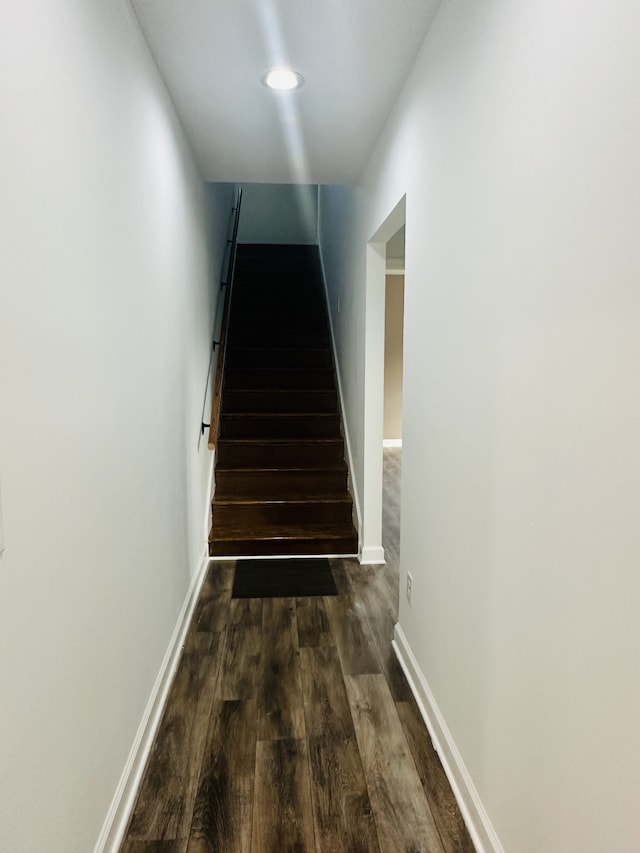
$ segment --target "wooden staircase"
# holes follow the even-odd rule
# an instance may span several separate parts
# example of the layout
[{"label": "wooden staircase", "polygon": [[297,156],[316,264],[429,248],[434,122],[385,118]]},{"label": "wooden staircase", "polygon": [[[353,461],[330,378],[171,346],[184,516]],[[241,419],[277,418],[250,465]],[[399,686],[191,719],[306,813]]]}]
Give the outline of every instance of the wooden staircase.
[{"label": "wooden staircase", "polygon": [[210,556],[231,556],[350,554],[357,553],[357,536],[352,519],[352,499],[347,487],[347,471],[324,292],[316,246],[239,245],[230,313],[219,430],[216,447],[215,482],[209,550]]}]

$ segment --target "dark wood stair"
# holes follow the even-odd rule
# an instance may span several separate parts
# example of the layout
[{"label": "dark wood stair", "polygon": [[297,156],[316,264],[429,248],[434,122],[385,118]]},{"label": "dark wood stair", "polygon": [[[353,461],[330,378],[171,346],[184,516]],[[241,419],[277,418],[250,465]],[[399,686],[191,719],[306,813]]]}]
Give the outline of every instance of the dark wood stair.
[{"label": "dark wood stair", "polygon": [[218,439],[216,445],[215,483],[209,551],[212,556],[349,555],[357,553],[357,534],[353,524],[353,502],[347,486],[348,478],[325,299],[316,247],[251,245],[239,245],[231,307]]}]

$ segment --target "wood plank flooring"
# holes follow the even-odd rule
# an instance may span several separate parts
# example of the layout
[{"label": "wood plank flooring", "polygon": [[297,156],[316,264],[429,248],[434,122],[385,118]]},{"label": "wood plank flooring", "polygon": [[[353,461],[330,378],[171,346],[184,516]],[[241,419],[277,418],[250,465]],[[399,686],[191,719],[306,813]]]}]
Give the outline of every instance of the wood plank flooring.
[{"label": "wood plank flooring", "polygon": [[385,546],[389,558],[386,566],[361,566],[354,560],[331,560],[339,597],[231,600],[234,562],[212,562],[195,611],[181,660],[120,853],[379,853],[473,853],[473,847],[439,761],[390,644],[397,614],[399,502],[399,458],[385,450]]}]

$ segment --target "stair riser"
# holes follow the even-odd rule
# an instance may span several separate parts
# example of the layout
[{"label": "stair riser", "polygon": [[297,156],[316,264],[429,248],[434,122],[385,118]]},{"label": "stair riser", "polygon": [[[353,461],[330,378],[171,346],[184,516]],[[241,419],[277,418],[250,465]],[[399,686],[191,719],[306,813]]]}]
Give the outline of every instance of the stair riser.
[{"label": "stair riser", "polygon": [[291,311],[283,312],[275,310],[268,310],[252,312],[234,320],[231,331],[237,332],[241,330],[254,332],[259,332],[266,328],[274,334],[290,334],[300,330],[317,332],[326,332],[326,321],[318,308],[311,315],[308,310],[301,309],[300,311]]},{"label": "stair riser", "polygon": [[296,257],[316,259],[318,254],[318,247],[314,244],[265,243],[256,243],[248,241],[243,241],[238,243],[238,256],[251,258],[262,257],[280,257],[284,252],[288,258]]},{"label": "stair riser", "polygon": [[266,389],[273,390],[296,389],[308,389],[331,390],[335,387],[333,370],[301,369],[280,370],[266,369],[232,369],[227,371],[225,379],[225,389]]},{"label": "stair riser", "polygon": [[301,302],[307,302],[313,300],[325,301],[325,293],[321,279],[294,271],[287,271],[281,274],[276,272],[262,278],[258,273],[247,272],[236,276],[233,290],[234,296],[249,295],[253,298],[262,298],[266,301],[270,301],[278,294],[289,296]]},{"label": "stair riser", "polygon": [[299,265],[294,265],[287,267],[271,267],[265,270],[237,267],[234,282],[234,292],[236,287],[243,292],[254,292],[258,294],[265,294],[270,291],[281,292],[290,292],[297,295],[307,294],[311,299],[324,293],[323,283],[319,275],[304,269]]},{"label": "stair riser", "polygon": [[329,413],[337,411],[337,399],[335,391],[287,392],[257,391],[239,391],[227,388],[223,393],[222,408],[223,413],[246,412],[256,413],[265,412],[286,412],[295,413],[312,412]]},{"label": "stair riser", "polygon": [[340,438],[340,425],[338,414],[330,416],[306,416],[292,417],[288,416],[276,417],[256,417],[223,415],[221,419],[220,438],[277,438],[281,439],[308,438]]},{"label": "stair riser", "polygon": [[314,307],[304,306],[299,307],[289,306],[282,308],[276,305],[261,307],[253,302],[251,310],[243,311],[243,316],[236,315],[233,325],[234,329],[241,325],[252,330],[259,330],[266,326],[272,329],[277,329],[282,332],[292,332],[299,328],[324,331],[328,327],[323,306]]},{"label": "stair riser", "polygon": [[241,310],[250,314],[263,310],[273,311],[276,307],[281,312],[305,310],[310,313],[318,309],[326,310],[326,296],[320,286],[309,287],[307,282],[276,282],[267,284],[263,282],[257,283],[236,281],[233,290],[233,311]]},{"label": "stair riser", "polygon": [[327,305],[325,291],[318,285],[296,279],[287,280],[234,283],[232,311],[240,311],[249,315],[258,313],[262,311],[285,314],[290,313],[298,314],[304,312],[311,317],[318,311],[325,317]]},{"label": "stair riser", "polygon": [[230,330],[228,344],[230,348],[250,347],[265,348],[272,346],[288,347],[292,349],[325,349],[330,347],[329,334],[318,331],[308,331],[297,329],[293,332],[280,333],[276,335],[267,327],[255,331],[243,329]]},{"label": "stair riser", "polygon": [[299,277],[288,276],[284,278],[269,280],[257,278],[255,280],[248,277],[241,279],[236,278],[233,289],[234,309],[240,300],[247,300],[243,304],[246,309],[252,310],[254,301],[259,300],[267,306],[275,300],[283,301],[285,307],[290,304],[308,305],[312,302],[321,305],[326,305],[326,297],[320,282],[305,280]]},{"label": "stair riser", "polygon": [[243,244],[249,249],[245,252],[242,245],[238,246],[237,259],[237,265],[242,267],[256,265],[259,269],[280,268],[287,266],[297,265],[312,271],[317,269],[319,254],[317,246],[286,246],[283,254],[282,247],[278,247],[274,244],[268,246]]},{"label": "stair riser", "polygon": [[328,444],[316,442],[269,446],[264,444],[248,445],[229,444],[226,440],[219,440],[217,447],[217,464],[220,469],[229,468],[269,468],[281,466],[294,467],[319,467],[323,465],[341,462],[344,458],[344,449],[342,439]]},{"label": "stair riser", "polygon": [[259,283],[263,281],[273,279],[277,281],[286,278],[297,277],[302,279],[306,282],[317,282],[320,278],[317,270],[301,259],[255,259],[237,258],[235,275],[237,280],[245,281],[254,280]]},{"label": "stair riser", "polygon": [[317,269],[318,252],[316,247],[309,247],[309,251],[290,251],[291,247],[287,246],[286,254],[274,247],[272,251],[252,251],[245,253],[239,249],[236,258],[236,268],[243,271],[247,269],[268,270],[279,270],[289,268],[297,268],[309,272],[315,273]]},{"label": "stair riser", "polygon": [[283,470],[274,472],[244,471],[228,471],[216,469],[216,496],[221,497],[251,494],[257,497],[274,498],[284,500],[297,497],[311,497],[317,495],[345,493],[347,485],[346,471],[319,470],[315,471],[291,471]]},{"label": "stair riser", "polygon": [[329,540],[325,539],[291,540],[282,539],[254,540],[245,539],[239,540],[218,540],[209,543],[209,554],[213,557],[254,556],[303,556],[324,554],[353,555],[357,553],[357,538],[353,536],[346,536]]},{"label": "stair riser", "polygon": [[347,527],[352,519],[352,506],[347,502],[304,504],[282,502],[278,504],[258,504],[220,505],[213,501],[213,527],[221,526],[243,527],[250,531],[253,528],[262,528],[266,525],[317,524],[334,524]]},{"label": "stair riser", "polygon": [[305,280],[299,276],[289,276],[270,279],[245,279],[241,281],[236,279],[233,290],[233,311],[240,306],[242,311],[255,312],[259,304],[262,309],[273,310],[276,306],[285,311],[294,308],[301,309],[307,307],[311,313],[318,309],[326,312],[326,296],[321,284],[317,282]]},{"label": "stair riser", "polygon": [[242,349],[238,348],[230,349],[227,354],[227,369],[258,367],[256,368],[315,368],[332,367],[332,356],[329,347],[320,349],[260,349],[256,348]]}]

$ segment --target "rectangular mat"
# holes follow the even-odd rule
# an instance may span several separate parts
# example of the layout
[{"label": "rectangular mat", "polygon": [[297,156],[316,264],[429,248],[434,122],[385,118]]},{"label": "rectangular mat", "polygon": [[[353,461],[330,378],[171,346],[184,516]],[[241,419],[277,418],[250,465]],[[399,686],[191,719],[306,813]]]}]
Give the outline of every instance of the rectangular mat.
[{"label": "rectangular mat", "polygon": [[237,560],[232,593],[232,598],[263,598],[329,596],[334,596],[338,594],[328,559],[324,558],[309,558],[311,559]]}]

